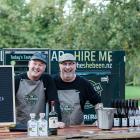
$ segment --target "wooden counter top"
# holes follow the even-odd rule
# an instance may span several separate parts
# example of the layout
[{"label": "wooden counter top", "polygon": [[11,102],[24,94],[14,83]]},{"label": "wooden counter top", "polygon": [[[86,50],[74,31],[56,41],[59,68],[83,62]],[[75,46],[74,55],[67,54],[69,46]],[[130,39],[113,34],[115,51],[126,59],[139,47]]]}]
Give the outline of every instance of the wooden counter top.
[{"label": "wooden counter top", "polygon": [[5,139],[10,140],[8,139],[23,140],[35,140],[33,139],[42,140],[64,140],[68,139],[73,140],[80,140],[78,139],[87,140],[100,140],[102,139],[107,140],[111,139],[122,140],[126,140],[131,139],[140,140],[140,130],[139,132],[135,131],[133,132],[129,132],[128,128],[112,128],[112,130],[101,130],[96,127],[92,126],[80,125],[82,126],[73,126],[62,129],[58,129],[58,136],[40,137],[29,137],[27,136],[27,132],[6,132],[0,133],[0,139]]}]

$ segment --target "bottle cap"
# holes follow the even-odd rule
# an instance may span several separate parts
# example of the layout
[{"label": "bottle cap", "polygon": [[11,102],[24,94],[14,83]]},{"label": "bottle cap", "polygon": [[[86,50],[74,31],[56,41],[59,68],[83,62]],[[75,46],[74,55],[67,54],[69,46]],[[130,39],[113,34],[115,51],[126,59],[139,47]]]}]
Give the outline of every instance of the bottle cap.
[{"label": "bottle cap", "polygon": [[35,116],[35,113],[30,113],[30,117],[33,118],[35,118],[36,114]]},{"label": "bottle cap", "polygon": [[38,115],[42,118],[46,117],[45,116],[45,113],[41,113]]},{"label": "bottle cap", "polygon": [[51,105],[54,105],[55,103],[55,101],[51,101]]}]

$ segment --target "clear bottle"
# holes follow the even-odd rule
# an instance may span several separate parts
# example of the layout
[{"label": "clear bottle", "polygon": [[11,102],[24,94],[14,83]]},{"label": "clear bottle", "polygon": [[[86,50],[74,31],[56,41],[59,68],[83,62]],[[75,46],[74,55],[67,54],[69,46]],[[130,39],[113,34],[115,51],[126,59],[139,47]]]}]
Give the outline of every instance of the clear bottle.
[{"label": "clear bottle", "polygon": [[37,120],[35,120],[35,115],[36,117],[35,113],[30,113],[30,115],[31,119],[27,122],[28,131],[27,129],[28,133],[28,136],[38,136],[38,127]]},{"label": "clear bottle", "polygon": [[39,116],[40,117],[38,121],[38,135],[41,136],[48,136],[48,122],[45,118],[45,113],[40,113]]},{"label": "clear bottle", "polygon": [[55,110],[55,101],[51,101],[51,113],[50,111],[48,116],[49,124],[49,131],[51,135],[57,135],[57,131],[58,119],[58,115]]}]

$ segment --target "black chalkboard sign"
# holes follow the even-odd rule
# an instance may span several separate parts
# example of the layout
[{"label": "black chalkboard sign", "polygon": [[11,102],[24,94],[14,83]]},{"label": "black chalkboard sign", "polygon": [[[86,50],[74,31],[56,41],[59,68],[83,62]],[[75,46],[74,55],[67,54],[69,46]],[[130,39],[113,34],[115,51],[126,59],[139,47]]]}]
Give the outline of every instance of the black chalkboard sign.
[{"label": "black chalkboard sign", "polygon": [[41,52],[45,54],[47,59],[47,63],[48,61],[46,69],[46,71],[44,72],[49,73],[49,52],[47,48],[38,48],[40,49],[36,48],[5,48],[3,49],[4,57],[4,65],[12,65],[14,66],[14,70],[15,74],[18,74],[24,72],[28,70],[28,63],[32,55],[36,52]]},{"label": "black chalkboard sign", "polygon": [[3,125],[1,126],[7,125],[5,126],[10,125],[16,124],[15,111],[15,102],[14,85],[14,67],[12,66],[4,65],[6,66],[1,65],[0,68],[0,126]]}]

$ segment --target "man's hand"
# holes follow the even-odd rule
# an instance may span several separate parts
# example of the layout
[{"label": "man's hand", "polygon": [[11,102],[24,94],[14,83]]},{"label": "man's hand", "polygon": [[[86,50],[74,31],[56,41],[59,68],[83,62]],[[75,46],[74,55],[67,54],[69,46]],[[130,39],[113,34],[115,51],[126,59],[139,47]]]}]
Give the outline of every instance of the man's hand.
[{"label": "man's hand", "polygon": [[65,127],[65,123],[61,122],[58,122],[57,125],[58,128],[64,128]]},{"label": "man's hand", "polygon": [[95,110],[97,110],[103,108],[103,103],[99,103],[95,105]]}]

